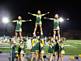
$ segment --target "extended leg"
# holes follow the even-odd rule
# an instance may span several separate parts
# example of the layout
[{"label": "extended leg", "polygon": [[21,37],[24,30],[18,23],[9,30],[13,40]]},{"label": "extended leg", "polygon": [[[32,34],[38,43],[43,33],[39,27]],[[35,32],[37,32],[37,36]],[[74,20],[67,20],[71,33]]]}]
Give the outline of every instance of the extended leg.
[{"label": "extended leg", "polygon": [[42,36],[43,34],[42,23],[41,25],[40,23],[40,30]]},{"label": "extended leg", "polygon": [[58,32],[58,38],[60,42],[60,30],[56,31]]},{"label": "extended leg", "polygon": [[35,36],[37,35],[35,34],[37,29],[37,24],[35,24],[35,28],[33,34]]},{"label": "extended leg", "polygon": [[19,32],[20,39],[22,40],[22,32]]},{"label": "extended leg", "polygon": [[53,36],[55,41],[56,34],[56,30],[52,31],[54,32]]}]

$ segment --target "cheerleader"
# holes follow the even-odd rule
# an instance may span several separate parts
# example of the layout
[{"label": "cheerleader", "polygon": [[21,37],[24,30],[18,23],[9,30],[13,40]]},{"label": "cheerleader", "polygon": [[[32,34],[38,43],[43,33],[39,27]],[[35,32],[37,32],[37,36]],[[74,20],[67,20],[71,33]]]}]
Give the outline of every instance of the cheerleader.
[{"label": "cheerleader", "polygon": [[64,59],[64,55],[65,53],[63,41],[62,39],[59,44],[60,46],[60,54],[59,52],[60,56],[60,60],[63,61]]},{"label": "cheerleader", "polygon": [[48,12],[44,14],[41,14],[41,11],[39,10],[38,9],[37,14],[33,14],[29,12],[27,13],[32,15],[35,16],[36,16],[35,28],[33,34],[35,36],[36,36],[35,32],[36,32],[38,26],[40,26],[40,31],[42,36],[43,35],[42,24],[42,20],[41,20],[44,15],[45,17],[45,15],[50,13]]},{"label": "cheerleader", "polygon": [[50,54],[50,58],[49,61],[55,60],[53,59],[55,58],[53,54],[54,52],[54,47],[53,49],[54,43],[52,39],[51,37],[48,42],[48,47],[49,45],[48,52]]},{"label": "cheerleader", "polygon": [[44,17],[44,19],[54,20],[53,21],[53,28],[54,36],[53,34],[54,38],[54,40],[57,35],[60,41],[60,18],[58,14],[55,14],[54,18],[50,18]]},{"label": "cheerleader", "polygon": [[38,41],[35,36],[32,40],[32,50],[31,48],[32,56],[31,61],[33,61],[35,57],[36,61],[38,61],[38,48],[37,43],[38,45]]},{"label": "cheerleader", "polygon": [[40,56],[42,61],[44,61],[44,57],[43,59],[44,53],[44,49],[45,41],[42,39],[40,39],[40,53],[41,51]]},{"label": "cheerleader", "polygon": [[[20,16],[18,16],[18,20],[14,20],[11,22],[16,22],[16,26],[15,33],[16,39],[18,37],[18,33],[21,40],[22,38],[22,23],[25,22],[26,22],[26,20],[22,20],[22,17]],[[31,21],[30,19],[29,21]]]},{"label": "cheerleader", "polygon": [[56,37],[55,40],[55,45],[53,47],[55,56],[55,60],[58,61],[59,61],[59,56],[60,50],[59,52],[60,48],[58,40],[58,37]]}]

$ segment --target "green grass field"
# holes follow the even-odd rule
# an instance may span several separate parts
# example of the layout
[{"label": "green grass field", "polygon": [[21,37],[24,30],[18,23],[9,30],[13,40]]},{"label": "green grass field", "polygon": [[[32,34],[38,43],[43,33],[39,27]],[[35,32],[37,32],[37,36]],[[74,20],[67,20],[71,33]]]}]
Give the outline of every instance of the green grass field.
[{"label": "green grass field", "polygon": [[68,40],[64,42],[66,54],[71,55],[76,55],[81,54],[81,40]]},{"label": "green grass field", "polygon": [[[68,40],[64,41],[64,46],[66,54],[67,55],[77,55],[81,54],[81,40]],[[10,50],[10,48],[0,48],[0,51],[5,52],[9,52]],[[48,51],[48,47],[46,45],[45,47],[45,51],[47,52]],[[26,50],[26,53],[30,53],[30,51],[28,50]]]}]

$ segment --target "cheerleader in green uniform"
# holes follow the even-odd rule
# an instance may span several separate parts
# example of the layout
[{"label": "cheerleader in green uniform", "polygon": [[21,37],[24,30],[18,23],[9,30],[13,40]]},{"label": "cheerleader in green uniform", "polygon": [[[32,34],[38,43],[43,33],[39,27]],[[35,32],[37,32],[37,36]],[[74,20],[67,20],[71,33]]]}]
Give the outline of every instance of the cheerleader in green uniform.
[{"label": "cheerleader in green uniform", "polygon": [[32,55],[31,61],[35,60],[33,59],[36,58],[36,53],[35,52],[36,50],[35,45],[36,41],[36,37],[34,37],[31,42],[32,46],[32,47],[31,51]]},{"label": "cheerleader in green uniform", "polygon": [[25,58],[24,53],[25,55],[24,50],[25,47],[23,41],[21,44],[20,42],[21,52],[20,53],[21,61],[24,61]]},{"label": "cheerleader in green uniform", "polygon": [[44,57],[44,48],[43,50],[44,46],[44,40],[42,38],[41,40],[39,36],[38,36],[35,41],[36,41],[36,43],[34,47],[35,48],[36,58],[37,61],[41,58],[42,61],[44,61],[43,55]]},{"label": "cheerleader in green uniform", "polygon": [[44,57],[43,59],[44,53],[44,49],[45,41],[42,39],[40,39],[40,53],[41,51],[40,56],[42,61],[44,61]]},{"label": "cheerleader in green uniform", "polygon": [[35,27],[33,35],[36,36],[35,31],[36,33],[37,27],[38,26],[40,26],[41,35],[43,35],[42,24],[42,20],[41,20],[44,15],[45,17],[45,15],[50,13],[48,12],[45,14],[41,14],[41,11],[39,10],[38,9],[37,14],[33,14],[29,12],[27,13],[32,15],[35,16],[36,16],[36,20]]},{"label": "cheerleader in green uniform", "polygon": [[54,44],[53,40],[52,42],[52,37],[48,42],[49,43],[48,46],[49,44],[48,53],[50,54],[50,58],[49,61],[55,60],[54,59],[54,54],[53,56],[54,50],[53,46]]},{"label": "cheerleader in green uniform", "polygon": [[65,53],[63,41],[62,40],[59,42],[60,48],[60,60],[63,61],[64,59],[64,55]]},{"label": "cheerleader in green uniform", "polygon": [[33,40],[32,38],[32,50],[31,48],[32,56],[31,61],[33,61],[34,58],[36,58],[36,61],[38,61],[38,54],[37,56],[39,46],[38,41],[36,38],[36,36]]},{"label": "cheerleader in green uniform", "polygon": [[40,41],[40,36],[37,36],[37,40],[36,47],[36,55],[37,61],[40,59],[40,54],[41,50]]},{"label": "cheerleader in green uniform", "polygon": [[58,40],[58,37],[55,37],[55,43],[53,47],[55,56],[55,60],[58,61],[59,61],[59,58],[60,48]]},{"label": "cheerleader in green uniform", "polygon": [[60,18],[58,14],[55,14],[54,18],[48,18],[44,17],[44,19],[54,20],[53,21],[53,28],[54,36],[53,34],[55,40],[56,34],[57,34],[60,41]]},{"label": "cheerleader in green uniform", "polygon": [[[26,20],[22,20],[22,17],[20,16],[18,16],[18,20],[14,20],[11,22],[16,22],[16,24],[15,35],[17,38],[19,32],[20,39],[21,38],[22,40],[22,23],[25,22],[26,22]],[[30,19],[29,21],[31,21]]]}]

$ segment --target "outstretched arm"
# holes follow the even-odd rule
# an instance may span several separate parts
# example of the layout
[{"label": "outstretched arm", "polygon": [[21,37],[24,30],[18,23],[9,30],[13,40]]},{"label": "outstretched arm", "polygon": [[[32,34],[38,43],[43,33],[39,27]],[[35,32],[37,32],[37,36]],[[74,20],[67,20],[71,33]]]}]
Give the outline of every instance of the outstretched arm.
[{"label": "outstretched arm", "polygon": [[34,16],[37,16],[37,14],[33,14],[29,12],[27,13]]},{"label": "outstretched arm", "polygon": [[50,13],[51,12],[47,12],[47,13],[40,15],[43,16],[44,16]]},{"label": "outstretched arm", "polygon": [[17,22],[17,20],[13,20],[12,22]]},{"label": "outstretched arm", "polygon": [[33,21],[31,19],[29,20],[25,21],[27,20],[22,20],[22,22]]},{"label": "outstretched arm", "polygon": [[44,17],[44,19],[54,20],[54,18],[50,18]]},{"label": "outstretched arm", "polygon": [[22,22],[26,22],[26,20],[21,20]]},{"label": "outstretched arm", "polygon": [[33,21],[31,19],[27,21]]}]

